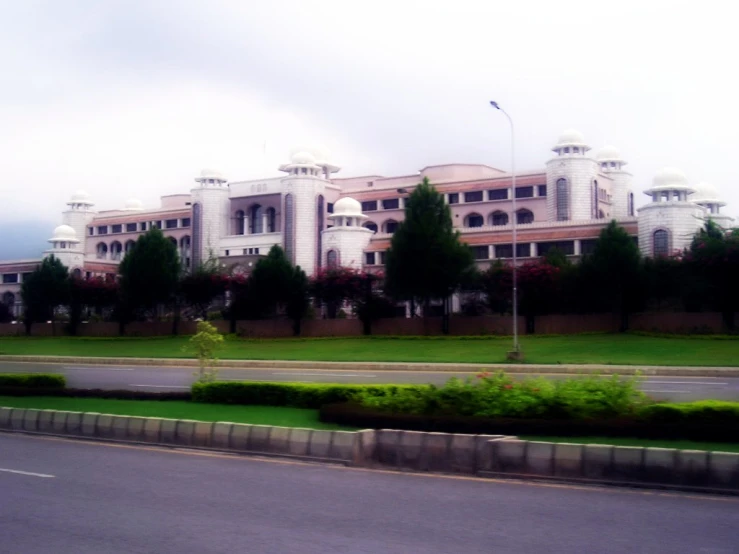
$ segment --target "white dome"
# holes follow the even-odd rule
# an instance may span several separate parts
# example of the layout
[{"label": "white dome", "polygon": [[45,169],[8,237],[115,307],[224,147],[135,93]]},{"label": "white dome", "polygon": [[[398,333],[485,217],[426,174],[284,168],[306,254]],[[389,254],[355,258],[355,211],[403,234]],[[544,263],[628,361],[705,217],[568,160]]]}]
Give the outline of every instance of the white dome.
[{"label": "white dome", "polygon": [[679,169],[672,167],[666,167],[657,172],[657,173],[653,179],[653,189],[690,189],[686,175]]},{"label": "white dome", "polygon": [[291,163],[294,165],[316,165],[316,160],[313,154],[304,150],[294,153],[291,157]]},{"label": "white dome", "polygon": [[137,199],[133,198],[126,201],[124,209],[133,211],[134,210],[141,210],[143,209],[143,205],[141,201]]},{"label": "white dome", "polygon": [[584,135],[578,131],[574,129],[566,129],[560,136],[558,140],[558,146],[570,145],[571,144],[581,145],[585,144]]},{"label": "white dome", "polygon": [[77,190],[70,199],[69,204],[91,204],[91,197],[86,191],[82,190]]},{"label": "white dome", "polygon": [[702,182],[694,187],[694,193],[690,195],[689,201],[703,204],[708,203],[724,205],[726,203],[721,201],[718,191],[714,185]]},{"label": "white dome", "polygon": [[332,216],[337,217],[341,216],[356,217],[362,217],[361,204],[360,202],[350,197],[345,197],[338,200],[334,205],[334,211]]},{"label": "white dome", "polygon": [[211,169],[203,169],[200,173],[199,180],[208,179],[213,179],[221,181],[225,181],[226,180],[221,173],[215,170]]},{"label": "white dome", "polygon": [[71,226],[65,225],[59,225],[54,229],[53,236],[49,241],[59,241],[78,242],[77,239],[75,230]]},{"label": "white dome", "polygon": [[601,161],[621,161],[622,159],[619,151],[613,146],[607,145],[609,146],[605,146],[598,151],[596,158]]}]

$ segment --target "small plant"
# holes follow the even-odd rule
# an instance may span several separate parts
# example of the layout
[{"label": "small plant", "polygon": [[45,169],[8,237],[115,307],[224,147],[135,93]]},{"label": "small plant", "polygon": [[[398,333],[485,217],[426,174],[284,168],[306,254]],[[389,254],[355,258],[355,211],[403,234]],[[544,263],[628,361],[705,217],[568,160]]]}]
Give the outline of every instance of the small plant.
[{"label": "small plant", "polygon": [[197,325],[197,333],[189,339],[188,343],[185,347],[186,351],[193,353],[198,360],[199,364],[199,372],[194,374],[197,378],[198,382],[211,382],[215,380],[217,376],[217,371],[216,367],[218,362],[217,354],[223,346],[224,338],[212,324],[206,321],[200,321]]}]

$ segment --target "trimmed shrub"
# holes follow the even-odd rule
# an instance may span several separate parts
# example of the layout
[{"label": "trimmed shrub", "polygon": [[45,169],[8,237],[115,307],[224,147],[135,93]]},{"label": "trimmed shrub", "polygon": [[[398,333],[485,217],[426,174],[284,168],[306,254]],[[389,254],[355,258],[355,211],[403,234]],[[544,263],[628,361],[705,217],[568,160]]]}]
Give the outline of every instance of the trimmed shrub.
[{"label": "trimmed shrub", "polygon": [[[713,400],[704,400],[684,403],[658,403],[643,408],[640,413],[640,418],[646,421],[660,423],[691,424],[739,424],[739,402],[733,402]],[[739,440],[739,435],[736,435],[737,440]]]},{"label": "trimmed shrub", "polygon": [[361,385],[321,384],[246,382],[214,382],[210,383],[194,383],[192,387],[192,400],[198,402],[232,404],[278,406],[317,409],[326,404],[338,403],[351,401],[360,393],[371,395],[377,395],[402,389],[419,388],[412,385]]},{"label": "trimmed shrub", "polygon": [[35,388],[13,387],[0,387],[0,396],[32,397],[67,397],[113,399],[128,400],[174,400],[187,401],[191,400],[191,392],[150,392],[134,390],[77,389],[67,388]]},{"label": "trimmed shrub", "polygon": [[26,388],[37,389],[41,388],[50,389],[63,389],[67,383],[64,375],[54,374],[33,373],[35,374],[0,374],[0,387]]}]

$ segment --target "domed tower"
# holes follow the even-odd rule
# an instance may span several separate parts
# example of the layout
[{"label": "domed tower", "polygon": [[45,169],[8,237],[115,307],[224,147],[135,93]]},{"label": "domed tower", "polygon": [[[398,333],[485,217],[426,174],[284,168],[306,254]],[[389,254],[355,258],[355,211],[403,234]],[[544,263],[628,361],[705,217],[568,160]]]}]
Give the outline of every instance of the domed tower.
[{"label": "domed tower", "polygon": [[217,258],[220,238],[228,234],[229,190],[226,178],[216,171],[205,168],[195,180],[199,185],[191,190],[192,198],[192,267],[195,267],[212,256]]},{"label": "domed tower", "polygon": [[596,158],[600,171],[609,176],[612,180],[611,191],[611,217],[617,219],[634,216],[634,198],[632,188],[632,175],[622,169],[627,162],[625,162],[616,148],[612,146],[606,146],[598,151]]},{"label": "domed tower", "polygon": [[140,200],[133,198],[129,198],[126,202],[123,209],[125,211],[143,211],[143,205]]},{"label": "domed tower", "polygon": [[695,190],[688,185],[688,181],[684,173],[678,169],[667,167],[658,172],[654,178],[652,187],[644,192],[652,198],[652,201],[638,210],[639,247],[643,255],[649,257],[667,256],[680,251],[689,246],[696,232],[700,229],[707,214],[706,209],[687,199]]},{"label": "domed tower", "polygon": [[717,190],[713,185],[704,182],[698,184],[695,188],[695,192],[688,197],[690,201],[705,208],[707,213],[705,219],[711,219],[724,229],[728,229],[732,227],[734,223],[734,219],[727,215],[720,213],[720,208],[726,205],[726,202],[722,201]]},{"label": "domed tower", "polygon": [[337,201],[334,206],[334,212],[328,216],[334,222],[334,226],[323,231],[323,260],[325,267],[339,266],[350,267],[356,269],[362,269],[364,252],[369,244],[373,231],[367,228],[362,227],[362,223],[367,217],[361,213],[361,205],[356,199],[345,197]]},{"label": "domed tower", "polygon": [[547,163],[547,213],[549,221],[588,220],[597,218],[598,212],[594,209],[597,203],[597,181],[598,167],[596,162],[586,155],[590,148],[585,142],[583,135],[574,129],[563,131],[557,143],[552,149],[557,155]]},{"label": "domed tower", "polygon": [[92,221],[96,213],[92,208],[94,205],[89,194],[81,189],[75,192],[67,203],[68,209],[62,213],[62,221],[64,225],[68,226],[74,230],[77,239],[72,243],[74,250],[85,251],[84,244],[87,236],[87,227]]},{"label": "domed tower", "polygon": [[[326,175],[331,172],[326,169],[333,166],[324,161],[318,160],[308,151],[299,151],[292,154],[290,163],[282,165],[279,169],[288,174],[282,181],[283,242],[286,255],[293,264],[298,265],[310,276],[320,267],[323,257],[322,238],[323,240],[325,201]],[[325,165],[318,165],[319,161]]]},{"label": "domed tower", "polygon": [[48,241],[52,247],[44,252],[44,257],[53,256],[60,260],[71,272],[76,269],[82,270],[84,259],[84,254],[80,246],[80,241],[77,237],[75,229],[68,225],[64,224],[55,228],[52,237]]}]

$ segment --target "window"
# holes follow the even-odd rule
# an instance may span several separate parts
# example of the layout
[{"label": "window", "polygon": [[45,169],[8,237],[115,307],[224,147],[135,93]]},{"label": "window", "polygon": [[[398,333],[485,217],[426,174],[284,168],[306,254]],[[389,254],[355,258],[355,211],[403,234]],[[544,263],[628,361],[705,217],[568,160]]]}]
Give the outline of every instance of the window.
[{"label": "window", "polygon": [[165,228],[168,229],[174,229],[178,227],[178,220],[176,219],[170,219],[165,221]]},{"label": "window", "polygon": [[466,227],[473,228],[478,227],[482,227],[484,223],[484,219],[481,215],[477,214],[469,214],[466,219]]},{"label": "window", "polygon": [[283,216],[285,254],[288,260],[294,263],[294,243],[295,239],[294,226],[295,211],[294,202],[294,198],[292,194],[287,194],[285,197],[285,212]]},{"label": "window", "polygon": [[568,255],[574,255],[574,241],[557,241],[551,242],[538,243],[538,253],[540,256],[544,256],[553,248],[560,250],[563,254]]},{"label": "window", "polygon": [[366,222],[364,225],[364,227],[371,230],[375,233],[378,231],[378,226],[373,222]]},{"label": "window", "polygon": [[93,227],[89,227],[88,230],[88,234],[89,236],[93,236],[94,232],[94,228]]},{"label": "window", "polygon": [[506,245],[495,245],[495,258],[512,258],[513,254],[513,248],[511,243]]},{"label": "window", "polygon": [[334,204],[332,203],[327,203],[327,213],[334,213]]},{"label": "window", "polygon": [[668,239],[668,234],[666,230],[661,229],[655,231],[653,235],[653,257],[663,256],[667,256],[669,252]]},{"label": "window", "polygon": [[388,199],[382,200],[382,208],[385,210],[397,209],[400,207],[399,202],[399,198],[394,198],[392,199]]},{"label": "window", "polygon": [[488,190],[488,200],[508,200],[508,191],[507,187],[502,189],[498,189]]},{"label": "window", "polygon": [[491,214],[491,225],[496,226],[507,225],[509,221],[509,218],[507,213],[500,211],[496,211]]},{"label": "window", "polygon": [[565,221],[569,219],[569,206],[568,183],[566,179],[561,178],[556,181],[556,217],[558,221]]},{"label": "window", "polygon": [[18,274],[16,273],[11,273],[7,274],[3,274],[2,280],[3,284],[7,284],[18,283]]},{"label": "window", "polygon": [[448,196],[448,203],[451,204],[458,204],[459,202],[459,193],[449,193]]},{"label": "window", "polygon": [[547,193],[547,185],[543,184],[545,185],[538,185],[538,196],[541,197],[546,197]]},{"label": "window", "polygon": [[534,190],[533,186],[528,186],[524,187],[516,187],[516,198],[530,198],[534,196]]},{"label": "window", "polygon": [[156,228],[161,230],[162,228],[162,221],[154,221],[152,222],[151,223],[151,228]]},{"label": "window", "polygon": [[378,201],[375,200],[371,201],[365,201],[361,203],[361,207],[363,212],[372,211],[376,211],[377,209],[377,202]]},{"label": "window", "polygon": [[398,222],[393,220],[388,220],[388,221],[384,223],[384,229],[385,233],[393,233],[397,230]]},{"label": "window", "polygon": [[141,232],[142,231],[146,231],[147,227],[147,226],[146,222],[140,222],[139,227]]},{"label": "window", "polygon": [[135,242],[131,240],[130,240],[126,242],[125,247],[125,252],[127,253],[131,251],[134,247],[135,246]]},{"label": "window", "polygon": [[[123,246],[120,242],[116,241],[111,244],[110,251],[112,260],[119,260],[122,258]],[[175,245],[176,247],[176,240]]]},{"label": "window", "polygon": [[570,153],[570,149],[569,147],[565,147],[564,149],[564,153],[568,154]]},{"label": "window", "polygon": [[628,215],[630,216],[634,216],[634,195],[633,193],[629,193],[628,200]]},{"label": "window", "polygon": [[588,255],[592,254],[595,250],[595,246],[597,241],[596,239],[582,239],[581,242],[581,255]]},{"label": "window", "polygon": [[329,269],[336,268],[339,263],[338,258],[338,254],[336,250],[329,250],[327,253],[327,266]]},{"label": "window", "polygon": [[104,243],[99,243],[96,247],[96,253],[97,259],[106,259],[107,257],[108,252],[108,248],[106,244]]},{"label": "window", "polygon": [[365,265],[375,265],[375,261],[376,255],[375,257],[376,252],[366,252],[365,255]]},{"label": "window", "polygon": [[104,226],[99,226],[97,227],[97,231],[98,235],[104,235],[108,234],[108,226],[106,225],[102,225]]},{"label": "window", "polygon": [[122,224],[114,224],[116,225],[112,225],[111,232],[112,233],[121,233],[122,231]]},{"label": "window", "polygon": [[464,200],[467,204],[467,202],[478,202],[483,201],[483,191],[471,191],[464,193]]},{"label": "window", "polygon": [[236,235],[245,235],[245,222],[244,220],[245,214],[243,210],[237,210],[234,215],[233,234]]},{"label": "window", "polygon": [[529,210],[525,209],[517,210],[516,216],[516,220],[517,224],[529,224],[534,222],[534,214]]},{"label": "window", "polygon": [[531,257],[531,244],[529,243],[516,244],[516,253],[517,257]]},{"label": "window", "polygon": [[255,203],[250,209],[249,223],[250,225],[250,234],[258,234],[263,233],[263,211],[261,205]]},{"label": "window", "polygon": [[[267,227],[264,232],[272,233],[276,231],[276,210],[273,208],[268,208],[266,211],[266,220]],[[324,207],[320,206],[319,223],[319,233],[322,229],[323,223],[323,208]],[[320,197],[320,202],[323,202],[323,197]]]},{"label": "window", "polygon": [[477,260],[484,260],[489,259],[489,247],[486,245],[481,245],[479,246],[473,246],[471,247],[474,259]]},{"label": "window", "polygon": [[181,221],[181,227],[190,227],[191,223],[191,219],[189,218],[183,218]]},{"label": "window", "polygon": [[381,253],[380,251],[380,263],[381,265],[385,265],[386,263],[386,251],[382,251]]},{"label": "window", "polygon": [[137,224],[135,223],[127,223],[126,226],[126,232],[136,232],[137,230]]}]

